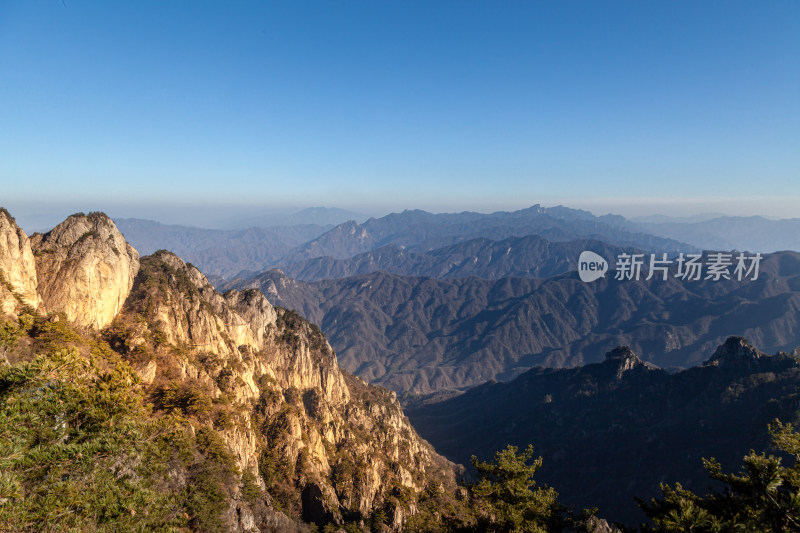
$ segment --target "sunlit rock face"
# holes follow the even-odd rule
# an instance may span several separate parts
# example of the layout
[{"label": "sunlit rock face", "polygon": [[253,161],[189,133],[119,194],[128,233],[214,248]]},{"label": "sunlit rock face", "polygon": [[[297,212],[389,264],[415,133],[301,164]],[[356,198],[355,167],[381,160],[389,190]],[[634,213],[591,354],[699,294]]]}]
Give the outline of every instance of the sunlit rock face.
[{"label": "sunlit rock face", "polygon": [[46,234],[33,234],[30,245],[36,258],[36,272],[38,279],[38,291],[47,312],[63,312],[69,320],[82,327],[101,328],[110,323],[119,312],[132,288],[134,279],[139,268],[139,256],[137,251],[127,243],[111,219],[101,213],[92,213],[87,216],[82,214],[73,215]]},{"label": "sunlit rock face", "polygon": [[4,209],[0,208],[0,271],[3,283],[0,283],[0,308],[3,314],[10,315],[15,315],[21,305],[29,305],[35,308],[39,307],[41,302],[37,293],[37,274],[34,258],[29,239],[22,229],[17,225],[13,217]]},{"label": "sunlit rock face", "polygon": [[[240,472],[250,472],[264,489],[279,490],[298,505],[289,518],[276,511],[267,530],[293,531],[293,520],[339,524],[354,512],[367,516],[379,509],[387,512],[394,531],[401,531],[407,518],[417,512],[416,496],[428,487],[454,487],[456,468],[419,437],[403,413],[394,393],[369,385],[339,369],[336,355],[320,330],[292,311],[273,307],[261,291],[252,288],[218,293],[198,269],[165,250],[141,258],[104,213],[75,214],[47,233],[26,237],[6,212],[0,210],[0,266],[3,270],[0,299],[17,316],[26,304],[48,313],[63,313],[65,319],[84,329],[89,338],[102,339],[136,371],[146,392],[155,400],[155,414],[179,408],[192,426],[213,428],[226,444]],[[254,530],[252,509],[235,495],[223,517],[229,531]]]}]

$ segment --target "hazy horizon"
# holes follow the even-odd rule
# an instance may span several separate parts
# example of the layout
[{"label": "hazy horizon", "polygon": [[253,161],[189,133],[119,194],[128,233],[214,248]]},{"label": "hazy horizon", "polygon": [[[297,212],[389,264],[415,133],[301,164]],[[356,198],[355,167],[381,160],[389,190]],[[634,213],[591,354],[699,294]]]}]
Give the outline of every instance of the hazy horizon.
[{"label": "hazy horizon", "polygon": [[[88,213],[94,211],[104,212],[113,219],[138,219],[154,221],[161,224],[187,226],[210,229],[243,229],[262,226],[293,225],[301,222],[284,223],[279,221],[308,209],[340,210],[355,215],[347,218],[362,222],[371,217],[377,218],[407,210],[421,210],[433,213],[452,213],[465,212],[490,213],[501,211],[515,211],[528,208],[535,204],[516,206],[489,206],[474,208],[467,206],[462,209],[446,206],[439,209],[432,207],[408,206],[403,208],[379,210],[356,206],[347,207],[310,205],[304,206],[257,206],[192,204],[176,205],[153,204],[149,205],[104,205],[100,202],[86,202],[81,204],[59,205],[13,203],[0,206],[7,209],[26,233],[46,232],[72,214],[79,212]],[[722,211],[712,204],[694,205],[695,209],[686,210],[693,204],[684,205],[684,209],[672,210],[656,210],[644,208],[625,210],[599,210],[590,205],[570,205],[563,203],[539,204],[546,208],[560,206],[587,211],[596,216],[609,215],[620,215],[630,220],[651,217],[656,218],[705,220],[722,216],[758,216],[772,220],[795,218],[778,216],[774,213]],[[256,219],[264,219],[270,223],[256,223]],[[668,203],[661,207],[670,207]]]},{"label": "hazy horizon", "polygon": [[691,2],[541,3],[439,2],[198,4],[188,3],[75,1],[0,3],[0,176],[3,205],[35,230],[75,211],[101,210],[115,216],[215,227],[233,215],[308,206],[335,206],[373,216],[410,208],[438,212],[515,210],[535,204],[569,206],[598,214],[687,216],[704,212],[791,218],[800,204],[800,62],[800,4],[791,1],[703,3]]}]

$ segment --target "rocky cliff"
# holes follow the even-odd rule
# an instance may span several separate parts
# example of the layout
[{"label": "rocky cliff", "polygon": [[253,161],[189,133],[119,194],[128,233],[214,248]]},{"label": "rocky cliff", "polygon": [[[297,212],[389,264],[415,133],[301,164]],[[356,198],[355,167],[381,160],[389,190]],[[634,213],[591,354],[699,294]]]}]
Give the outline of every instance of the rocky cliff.
[{"label": "rocky cliff", "polygon": [[[273,307],[259,290],[230,291],[219,295],[200,271],[165,250],[141,259],[104,214],[74,215],[48,233],[28,239],[5,212],[0,214],[0,261],[10,304],[3,308],[6,330],[15,335],[5,346],[14,351],[12,361],[23,361],[44,353],[51,357],[86,357],[77,367],[93,367],[86,380],[100,376],[100,390],[108,391],[103,371],[131,368],[140,384],[131,386],[150,404],[154,421],[172,418],[197,451],[171,460],[164,485],[177,494],[185,490],[189,500],[187,521],[203,530],[202,512],[212,504],[190,504],[196,487],[210,485],[224,508],[218,512],[226,531],[286,531],[305,528],[301,522],[399,529],[419,509],[419,498],[455,488],[455,466],[440,456],[411,427],[393,393],[370,385],[341,371],[334,352],[318,328],[291,311]],[[230,455],[232,468],[213,465]],[[209,470],[221,481],[208,484]],[[124,456],[114,468],[133,460]],[[29,338],[15,345],[24,331]],[[3,395],[14,389],[6,383]]]},{"label": "rocky cliff", "polygon": [[34,308],[40,307],[40,300],[37,291],[37,275],[34,257],[28,238],[9,213],[4,209],[0,209],[0,308],[3,314],[14,315],[18,312],[21,305],[28,305]]},{"label": "rocky cliff", "polygon": [[31,247],[36,258],[36,269],[38,280],[38,290],[45,308],[49,311],[63,312],[68,320],[81,327],[101,328],[110,323],[119,312],[130,291],[139,266],[138,252],[129,245],[111,220],[103,213],[91,213],[87,216],[82,214],[73,215],[46,234],[34,234],[31,238]]},{"label": "rocky cliff", "polygon": [[263,476],[267,484],[276,488],[285,508],[309,521],[320,523],[339,522],[355,516],[365,517],[385,507],[395,528],[414,510],[413,497],[434,480],[453,482],[452,468],[426,443],[417,437],[392,393],[369,385],[342,372],[328,343],[320,331],[293,312],[273,308],[259,290],[232,291],[220,296],[197,269],[165,251],[144,258],[131,294],[123,310],[105,334],[113,346],[128,356],[150,386],[155,403],[165,410],[174,407],[174,396],[200,396],[212,399],[204,408],[188,408],[187,412],[217,427],[235,454],[240,468]]}]

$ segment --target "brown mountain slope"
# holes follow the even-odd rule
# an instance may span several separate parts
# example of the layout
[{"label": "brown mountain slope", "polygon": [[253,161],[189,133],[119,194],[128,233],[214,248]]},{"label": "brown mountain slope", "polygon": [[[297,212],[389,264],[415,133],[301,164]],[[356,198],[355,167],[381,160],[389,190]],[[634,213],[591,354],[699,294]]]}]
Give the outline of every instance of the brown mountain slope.
[{"label": "brown mountain slope", "polygon": [[789,350],[800,344],[800,253],[784,252],[764,256],[758,280],[684,281],[673,278],[666,279],[616,281],[611,274],[592,283],[582,283],[574,272],[542,280],[508,277],[496,281],[473,278],[443,279],[403,276],[379,272],[339,279],[305,282],[289,279],[279,271],[270,271],[234,284],[239,287],[260,287],[272,303],[297,310],[321,327],[337,351],[342,367],[368,380],[401,392],[424,393],[473,386],[490,379],[509,379],[534,366],[574,366],[595,361],[602,354],[618,345],[628,345],[661,367],[691,367],[703,361],[707,353],[730,335],[744,335],[768,351]]}]

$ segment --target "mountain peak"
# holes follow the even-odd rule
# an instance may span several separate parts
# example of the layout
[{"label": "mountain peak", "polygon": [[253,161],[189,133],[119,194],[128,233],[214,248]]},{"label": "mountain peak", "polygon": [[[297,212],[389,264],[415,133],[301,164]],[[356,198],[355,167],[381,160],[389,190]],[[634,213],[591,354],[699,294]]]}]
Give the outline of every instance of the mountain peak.
[{"label": "mountain peak", "polygon": [[745,338],[738,336],[730,336],[723,344],[719,346],[711,357],[705,364],[708,366],[739,365],[750,365],[757,361],[763,354],[753,347],[750,344]]},{"label": "mountain peak", "polygon": [[605,363],[617,363],[617,378],[620,379],[625,372],[638,368],[643,368],[649,370],[657,370],[659,367],[648,362],[642,361],[634,351],[629,346],[619,346],[605,354]]},{"label": "mountain peak", "polygon": [[82,327],[101,328],[110,323],[120,310],[131,289],[139,267],[139,254],[125,239],[111,219],[102,212],[94,212],[87,215],[79,213],[73,215],[44,235],[35,233],[29,241],[35,257],[39,293],[45,308],[49,311],[65,312],[67,319]]},{"label": "mountain peak", "polygon": [[612,350],[606,353],[605,358],[606,361],[613,360],[623,360],[631,359],[636,361],[640,361],[639,357],[633,351],[630,347],[626,346],[618,346]]},{"label": "mountain peak", "polygon": [[96,232],[100,230],[104,230],[110,233],[119,233],[114,223],[105,213],[99,212],[93,212],[86,215],[83,213],[78,213],[71,215],[45,235],[40,240],[53,244],[69,246],[86,237],[88,232]]}]

